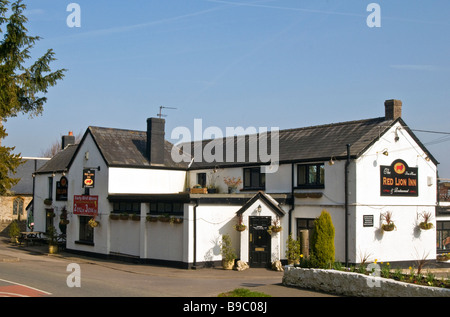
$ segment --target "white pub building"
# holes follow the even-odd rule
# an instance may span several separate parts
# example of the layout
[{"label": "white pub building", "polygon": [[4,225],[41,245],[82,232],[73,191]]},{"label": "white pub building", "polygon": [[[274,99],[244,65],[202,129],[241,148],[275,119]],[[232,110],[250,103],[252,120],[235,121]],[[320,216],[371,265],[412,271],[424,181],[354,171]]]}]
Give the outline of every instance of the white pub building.
[{"label": "white pub building", "polygon": [[[45,232],[50,224],[66,234],[66,247],[68,251],[111,258],[129,258],[140,262],[188,268],[221,265],[220,244],[222,235],[229,234],[239,259],[254,267],[266,267],[276,260],[285,261],[286,242],[290,233],[296,239],[302,230],[310,230],[323,209],[330,213],[335,227],[335,254],[337,262],[358,263],[366,259],[405,264],[422,259],[436,259],[436,225],[435,221],[437,162],[401,118],[402,104],[400,100],[386,100],[384,117],[278,131],[278,160],[275,172],[265,162],[251,160],[247,149],[245,159],[220,162],[193,159],[194,151],[188,151],[188,145],[179,146],[180,155],[187,155],[187,160],[173,161],[173,145],[165,140],[164,119],[149,118],[147,132],[89,126],[79,145],[69,145],[36,173],[36,190],[34,198],[34,230]],[[220,146],[232,146],[237,154],[243,140],[237,136],[220,140],[213,144],[217,152]],[[434,227],[425,231],[418,226],[428,212]],[[225,179],[242,179],[236,192],[230,192]],[[191,150],[212,146],[210,140],[193,144]],[[270,232],[267,228],[277,221],[282,227],[281,232]],[[239,220],[247,227],[243,232],[234,229]],[[261,135],[247,135],[243,144],[248,146],[252,137]]]}]

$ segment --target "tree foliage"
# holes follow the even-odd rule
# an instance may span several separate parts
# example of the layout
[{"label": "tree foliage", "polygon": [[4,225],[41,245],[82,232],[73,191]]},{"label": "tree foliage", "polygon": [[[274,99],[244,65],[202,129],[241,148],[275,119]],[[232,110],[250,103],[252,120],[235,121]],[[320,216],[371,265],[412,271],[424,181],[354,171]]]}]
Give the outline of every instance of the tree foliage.
[{"label": "tree foliage", "polygon": [[[9,118],[22,114],[28,114],[32,117],[39,115],[43,112],[43,107],[47,100],[45,96],[49,88],[56,85],[57,81],[62,79],[66,70],[62,69],[52,72],[49,64],[56,59],[52,49],[47,50],[45,54],[33,61],[30,52],[36,42],[40,40],[40,36],[30,36],[26,27],[27,17],[23,14],[27,6],[20,0],[11,3],[7,0],[0,0],[0,32],[3,37],[0,42],[0,143],[8,135],[2,123]],[[12,154],[14,147],[6,147],[0,146],[0,194],[5,194],[19,180],[8,177],[13,174],[21,163],[20,155]]]},{"label": "tree foliage", "polygon": [[321,268],[330,268],[334,262],[335,256],[335,251],[334,242],[335,230],[330,214],[325,210],[323,210],[320,216],[315,220],[314,227],[311,240],[311,256],[316,265]]}]

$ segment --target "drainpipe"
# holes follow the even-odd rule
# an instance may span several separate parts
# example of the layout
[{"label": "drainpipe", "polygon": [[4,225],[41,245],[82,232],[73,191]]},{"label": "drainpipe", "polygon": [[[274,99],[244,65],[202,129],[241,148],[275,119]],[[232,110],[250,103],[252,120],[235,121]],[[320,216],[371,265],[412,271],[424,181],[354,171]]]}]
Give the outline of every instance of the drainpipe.
[{"label": "drainpipe", "polygon": [[193,211],[193,218],[194,216],[193,223],[193,264],[192,269],[197,269],[196,265],[197,247],[196,248],[197,242],[197,220],[196,222],[197,214],[198,200],[196,200]]},{"label": "drainpipe", "polygon": [[292,213],[295,207],[294,188],[294,163],[292,163],[291,166],[291,207],[288,212],[288,217],[289,215],[288,222],[288,234],[290,235],[292,232],[292,227],[291,229],[292,223]]},{"label": "drainpipe", "polygon": [[347,159],[345,165],[345,266],[348,267],[348,212],[349,214],[348,207],[348,203],[349,205],[348,198],[349,194],[348,189],[348,177],[350,161],[350,150],[351,144],[347,144]]}]

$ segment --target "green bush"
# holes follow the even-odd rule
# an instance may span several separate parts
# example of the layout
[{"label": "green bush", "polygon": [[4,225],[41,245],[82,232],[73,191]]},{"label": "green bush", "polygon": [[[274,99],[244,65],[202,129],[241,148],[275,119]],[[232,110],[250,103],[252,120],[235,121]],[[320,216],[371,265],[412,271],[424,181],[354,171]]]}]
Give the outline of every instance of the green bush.
[{"label": "green bush", "polygon": [[335,251],[334,242],[335,230],[330,214],[325,210],[323,210],[320,216],[315,220],[315,224],[311,240],[311,254],[312,260],[318,268],[330,268],[335,261]]},{"label": "green bush", "polygon": [[15,238],[19,236],[20,234],[20,228],[18,223],[15,219],[10,225],[9,230],[9,235],[11,238]]}]

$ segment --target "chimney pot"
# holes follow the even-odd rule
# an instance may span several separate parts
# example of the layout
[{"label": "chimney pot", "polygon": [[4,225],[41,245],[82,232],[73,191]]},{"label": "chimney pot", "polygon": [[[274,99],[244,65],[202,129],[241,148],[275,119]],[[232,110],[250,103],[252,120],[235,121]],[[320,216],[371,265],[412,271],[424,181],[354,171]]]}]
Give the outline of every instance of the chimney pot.
[{"label": "chimney pot", "polygon": [[396,120],[396,119],[401,117],[402,113],[402,101],[400,100],[390,99],[392,100],[386,100],[385,103],[385,119],[388,120]]},{"label": "chimney pot", "polygon": [[72,131],[69,131],[68,135],[66,135],[62,136],[62,140],[61,145],[62,150],[63,150],[69,145],[75,144],[75,136],[74,136]]}]

